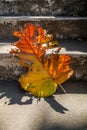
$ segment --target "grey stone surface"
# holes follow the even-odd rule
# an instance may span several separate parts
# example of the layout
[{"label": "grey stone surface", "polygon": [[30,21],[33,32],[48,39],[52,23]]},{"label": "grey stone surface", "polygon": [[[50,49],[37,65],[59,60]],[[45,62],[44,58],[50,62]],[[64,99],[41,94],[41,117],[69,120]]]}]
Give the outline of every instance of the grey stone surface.
[{"label": "grey stone surface", "polygon": [[23,17],[13,18],[15,17],[10,18],[12,17],[5,18],[1,17],[0,20],[0,40],[13,40],[17,39],[13,36],[13,32],[16,31],[17,31],[21,30],[19,29],[24,27],[24,24],[29,22],[40,26],[49,31],[47,32],[49,33],[53,33],[54,37],[54,38],[63,39],[87,39],[87,19],[73,19],[75,18],[70,19],[62,18],[64,19],[58,18],[59,19],[53,18],[54,19],[46,18],[37,18]]},{"label": "grey stone surface", "polygon": [[87,80],[87,56],[73,56],[72,59],[71,68],[73,69],[74,73],[72,77],[72,79],[83,80]]},{"label": "grey stone surface", "polygon": [[51,15],[56,16],[87,16],[87,12],[86,8],[87,4],[86,0],[1,0],[0,3],[0,15],[3,16],[18,16],[22,15],[22,16],[26,15],[31,16],[38,16],[36,15],[43,16],[41,15],[48,16],[53,16]]},{"label": "grey stone surface", "polygon": [[19,84],[15,81],[6,81],[2,80],[4,81],[0,81],[0,130],[87,130],[87,82],[76,81],[72,82],[73,81],[68,81],[65,83],[63,85],[67,92],[66,94],[63,94],[60,89],[59,87],[58,90],[52,97],[47,98],[43,98],[39,99],[28,93],[22,90]]},{"label": "grey stone surface", "polygon": [[16,80],[15,79],[17,80],[19,76],[23,73],[27,72],[27,68],[25,68],[21,66],[20,67],[19,60],[16,58],[11,56],[11,55],[6,54],[2,55],[4,54],[0,54],[0,79],[2,80],[3,79],[7,79],[5,80],[9,79],[12,80],[12,79]]}]

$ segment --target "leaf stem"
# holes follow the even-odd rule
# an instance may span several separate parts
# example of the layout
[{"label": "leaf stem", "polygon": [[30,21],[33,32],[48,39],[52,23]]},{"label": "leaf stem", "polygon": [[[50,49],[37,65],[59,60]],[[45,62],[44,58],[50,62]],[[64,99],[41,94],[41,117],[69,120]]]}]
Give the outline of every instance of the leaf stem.
[{"label": "leaf stem", "polygon": [[66,90],[62,87],[64,86],[60,85],[59,86],[64,93],[66,93]]}]

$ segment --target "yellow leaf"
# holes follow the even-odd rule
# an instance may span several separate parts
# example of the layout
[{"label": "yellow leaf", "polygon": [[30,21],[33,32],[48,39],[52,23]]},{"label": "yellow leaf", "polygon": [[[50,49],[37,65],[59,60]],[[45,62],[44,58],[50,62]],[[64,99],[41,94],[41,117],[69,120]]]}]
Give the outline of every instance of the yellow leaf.
[{"label": "yellow leaf", "polygon": [[57,88],[57,84],[54,82],[52,78],[48,73],[43,67],[43,66],[39,60],[37,60],[37,58],[33,55],[34,56],[29,56],[29,59],[32,59],[34,62],[31,67],[32,69],[32,71],[28,71],[28,73],[23,75],[19,78],[19,81],[21,85],[24,90],[28,91],[34,95],[40,97],[46,97],[50,96],[54,94]]}]

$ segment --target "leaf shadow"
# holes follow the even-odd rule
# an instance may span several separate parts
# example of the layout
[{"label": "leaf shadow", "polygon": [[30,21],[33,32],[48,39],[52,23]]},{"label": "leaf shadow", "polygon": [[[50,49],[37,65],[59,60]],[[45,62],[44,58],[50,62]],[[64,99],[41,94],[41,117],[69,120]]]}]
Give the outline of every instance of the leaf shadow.
[{"label": "leaf shadow", "polygon": [[[33,100],[37,100],[37,103],[40,102],[41,98],[38,98],[29,93],[25,92],[20,86],[20,84],[16,81],[6,81],[0,80],[0,99],[1,99],[3,100],[4,104],[11,105],[17,104],[20,105],[26,105],[33,104]],[[60,114],[64,114],[66,110],[67,111],[69,110],[63,106],[56,101],[54,96],[52,96],[50,97],[44,98],[44,102],[45,101],[49,104],[51,108],[57,112],[62,113]],[[26,98],[26,100],[24,101],[21,100],[24,98]],[[4,97],[5,99],[4,101],[3,99]]]},{"label": "leaf shadow", "polygon": [[[16,81],[2,81],[4,80],[0,81],[0,99],[5,98],[6,98],[5,101],[5,104],[11,105],[14,104],[18,104],[23,105],[32,104],[33,98],[34,97],[30,94],[29,93],[25,93],[25,92],[22,88],[21,90],[20,84]],[[26,100],[24,101],[22,101],[23,96],[24,97],[26,97]],[[9,100],[6,101],[7,98]]]},{"label": "leaf shadow", "polygon": [[69,111],[69,110],[56,101],[54,96],[50,96],[52,97],[44,98],[44,99],[55,111],[60,113],[65,114],[65,111]]}]

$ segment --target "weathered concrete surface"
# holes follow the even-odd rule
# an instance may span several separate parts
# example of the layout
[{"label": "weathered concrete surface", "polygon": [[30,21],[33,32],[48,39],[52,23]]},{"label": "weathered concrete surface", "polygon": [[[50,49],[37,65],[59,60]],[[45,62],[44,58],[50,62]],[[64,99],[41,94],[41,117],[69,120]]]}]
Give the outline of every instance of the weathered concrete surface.
[{"label": "weathered concrete surface", "polygon": [[25,17],[0,17],[0,40],[13,40],[17,39],[13,36],[14,31],[19,31],[21,27],[22,29],[24,26],[24,24],[29,22],[40,26],[49,31],[47,32],[49,33],[53,33],[54,37],[54,38],[63,39],[87,39],[87,18],[66,18],[65,16],[65,18],[45,17],[27,17],[23,16]]},{"label": "weathered concrete surface", "polygon": [[5,55],[1,54],[0,55],[0,79],[11,79],[9,80],[14,79],[18,79],[19,76],[23,73],[27,72],[27,68],[25,68],[21,66],[20,67],[19,60],[17,58],[10,56],[12,55],[5,54],[7,55],[3,54]]},{"label": "weathered concrete surface", "polygon": [[1,0],[0,3],[0,15],[3,16],[18,16],[22,15],[22,16],[26,15],[31,16],[43,16],[41,15],[48,16],[87,16],[87,9],[86,11],[87,4],[86,0],[42,0],[44,1],[38,0]]},{"label": "weathered concrete surface", "polygon": [[56,94],[54,94],[54,96],[47,98],[42,98],[39,100],[30,94],[23,91],[19,85],[16,81],[0,81],[0,130],[87,130],[87,82],[76,81],[72,82],[73,81],[68,81],[65,83],[63,85],[67,92],[66,94],[61,93],[60,88],[58,88],[58,90]]},{"label": "weathered concrete surface", "polygon": [[71,67],[74,71],[74,74],[72,75],[72,79],[81,80],[79,79],[86,80],[87,80],[87,56],[73,56],[72,59]]}]

